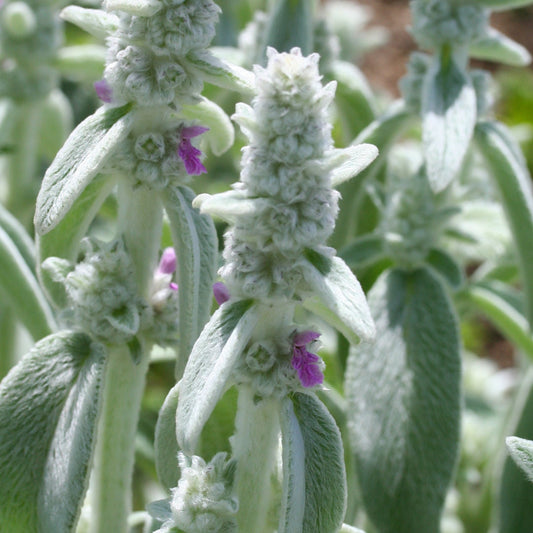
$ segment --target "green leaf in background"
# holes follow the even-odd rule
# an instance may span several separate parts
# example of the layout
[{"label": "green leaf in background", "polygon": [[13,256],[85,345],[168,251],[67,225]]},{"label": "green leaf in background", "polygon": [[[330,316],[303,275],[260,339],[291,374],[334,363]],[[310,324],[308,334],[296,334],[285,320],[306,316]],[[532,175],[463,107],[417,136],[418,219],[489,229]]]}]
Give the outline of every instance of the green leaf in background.
[{"label": "green leaf in background", "polygon": [[0,98],[0,153],[10,149],[12,141],[12,134],[15,123],[16,123],[17,107],[11,98]]},{"label": "green leaf in background", "polygon": [[184,373],[180,386],[178,407],[176,417],[177,439],[184,453],[193,454],[203,427],[228,384],[235,362],[248,342],[259,319],[258,306],[253,306],[251,300],[227,301],[213,315],[195,344]]},{"label": "green leaf in background", "polygon": [[133,124],[134,114],[129,112],[131,108],[129,104],[119,108],[102,107],[76,127],[67,140],[46,172],[37,198],[35,220],[36,232],[42,235],[53,229],[62,219],[85,188],[98,173],[117,145],[123,140],[130,130]]},{"label": "green leaf in background", "polygon": [[95,343],[84,333],[62,332],[43,339],[10,372],[0,384],[0,499],[0,522],[2,529],[11,533],[66,533],[74,531],[87,486],[99,411],[99,400],[104,370],[105,354],[103,347]]},{"label": "green leaf in background", "polygon": [[428,266],[429,266],[438,274],[454,289],[456,289],[460,287],[464,281],[464,276],[460,266],[453,258],[453,257],[443,250],[438,248],[432,248],[425,260]]},{"label": "green leaf in background", "polygon": [[382,236],[378,234],[368,234],[358,238],[348,245],[339,251],[339,255],[347,264],[351,268],[360,268],[372,264],[385,257],[385,246]]},{"label": "green leaf in background", "polygon": [[212,300],[212,286],[215,280],[218,248],[217,234],[212,219],[191,205],[196,193],[185,187],[176,187],[167,189],[161,197],[170,223],[171,232],[178,263],[177,270],[179,305],[180,312],[179,319],[180,351],[176,371],[178,379],[182,376],[184,368],[193,345],[208,319]]},{"label": "green leaf in background", "polygon": [[0,290],[7,299],[12,309],[19,319],[28,330],[33,338],[37,340],[51,333],[56,327],[54,316],[31,268],[27,263],[24,257],[6,231],[0,226]]},{"label": "green leaf in background", "polygon": [[304,307],[319,316],[342,333],[349,340],[355,344],[361,339],[370,341],[374,336],[376,331],[364,293],[358,280],[342,259],[335,257],[327,257],[313,250],[306,250],[308,262],[303,265],[303,277],[315,295],[311,298],[304,299]]},{"label": "green leaf in background", "polygon": [[38,276],[43,288],[51,302],[58,308],[65,308],[68,302],[63,284],[55,282],[50,276],[49,272],[42,268],[42,262],[51,257],[56,257],[70,261],[75,263],[80,242],[87,232],[98,211],[105,200],[110,194],[116,182],[111,176],[100,175],[94,178],[74,202],[70,209],[56,226],[50,231],[43,235],[37,235],[38,271]]},{"label": "green leaf in background", "polygon": [[54,65],[60,74],[67,78],[81,82],[89,83],[102,78],[105,65],[106,47],[96,44],[81,44],[75,45],[65,46],[59,49]]},{"label": "green leaf in background", "polygon": [[[508,455],[505,450],[502,435],[501,442],[501,449],[505,456],[499,479],[498,493],[498,525],[493,529],[499,533],[530,533],[533,529],[533,514],[531,510],[533,506],[533,484],[526,476],[523,470],[519,468],[513,458]],[[505,434],[529,440],[533,440],[533,367],[529,366],[520,387],[512,408],[510,419]]]},{"label": "green leaf in background", "polygon": [[39,137],[39,153],[45,156],[47,159],[52,160],[68,136],[73,127],[73,111],[69,99],[58,89],[54,89],[46,98],[43,103],[41,110],[42,115],[40,124],[41,130]]},{"label": "green leaf in background", "polygon": [[531,56],[526,48],[506,36],[493,28],[488,28],[487,35],[471,44],[469,50],[469,55],[473,58],[498,62],[508,65],[515,66],[527,66],[531,60]]},{"label": "green leaf in background", "polygon": [[276,0],[269,15],[267,26],[263,38],[263,42],[259,57],[256,58],[256,63],[264,65],[266,62],[266,53],[267,47],[273,47],[279,52],[288,52],[294,47],[299,47],[304,56],[308,55],[313,52],[313,31],[314,27],[312,3],[308,0]]},{"label": "green leaf in background", "polygon": [[422,98],[422,137],[428,177],[432,190],[436,193],[445,189],[450,183],[459,171],[469,146],[477,118],[476,99],[475,91],[468,76],[455,62],[452,57],[444,57],[439,60],[429,69],[424,82]]},{"label": "green leaf in background", "polygon": [[32,272],[35,273],[35,246],[31,238],[23,226],[16,217],[11,214],[5,207],[0,204],[0,227],[8,236]]},{"label": "green leaf in background", "polygon": [[482,122],[477,125],[475,133],[475,139],[500,192],[501,198],[512,232],[518,254],[526,303],[526,313],[530,326],[533,326],[533,248],[532,244],[533,226],[533,195],[531,191],[531,179],[526,164],[519,148],[503,125],[493,122]]},{"label": "green leaf in background", "polygon": [[485,6],[495,11],[503,10],[507,10],[520,7],[529,5],[533,3],[532,0],[477,0],[477,3],[483,6]]},{"label": "green leaf in background", "polygon": [[346,507],[346,477],[345,473],[342,440],[338,429],[332,417],[322,403],[313,395],[297,393],[284,400],[281,415],[283,454],[283,484],[282,509],[279,529],[279,533],[329,533],[338,531],[342,524]]},{"label": "green leaf in background", "polygon": [[348,403],[348,425],[352,450],[355,455],[359,481],[366,511],[380,533],[439,533],[442,509],[457,457],[459,439],[461,395],[460,391],[461,371],[458,328],[455,315],[442,284],[429,270],[423,268],[414,271],[392,270],[382,275],[369,293],[369,302],[379,334],[373,344],[366,343],[352,348],[347,367],[345,386]]},{"label": "green leaf in background", "polygon": [[531,482],[533,483],[533,441],[512,436],[506,438],[506,445],[510,455],[518,466],[521,468]]},{"label": "green leaf in background", "polygon": [[374,102],[374,97],[366,79],[360,70],[354,64],[343,61],[334,61],[331,66],[331,70],[328,74],[328,78],[337,81],[334,104],[336,109],[336,119],[341,124],[340,132],[342,136],[343,145],[349,143],[366,127],[375,119],[376,114]]}]

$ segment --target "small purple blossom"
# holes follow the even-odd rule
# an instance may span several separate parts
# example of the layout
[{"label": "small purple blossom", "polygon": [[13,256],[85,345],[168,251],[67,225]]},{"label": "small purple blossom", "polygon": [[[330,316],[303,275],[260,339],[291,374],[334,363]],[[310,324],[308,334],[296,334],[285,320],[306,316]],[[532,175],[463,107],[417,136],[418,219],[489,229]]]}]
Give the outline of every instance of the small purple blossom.
[{"label": "small purple blossom", "polygon": [[222,282],[215,282],[212,287],[215,299],[218,304],[221,305],[230,299],[229,291],[226,285]]},{"label": "small purple blossom", "polygon": [[295,369],[302,384],[306,388],[312,387],[323,383],[324,377],[320,365],[321,360],[319,356],[308,351],[306,346],[319,338],[319,333],[312,331],[303,331],[295,335],[293,339],[293,356],[291,360],[291,366]]},{"label": "small purple blossom", "polygon": [[200,159],[201,151],[192,145],[190,139],[200,135],[209,130],[210,129],[202,126],[191,126],[182,128],[180,135],[180,141],[178,149],[178,155],[183,160],[187,173],[191,175],[199,175],[208,172]]},{"label": "small purple blossom", "polygon": [[94,87],[98,97],[100,100],[106,103],[112,103],[112,89],[104,78],[103,79],[98,81],[94,82]]},{"label": "small purple blossom", "polygon": [[168,247],[163,251],[158,268],[158,272],[165,274],[173,274],[176,269],[176,255],[175,251],[173,247]]}]

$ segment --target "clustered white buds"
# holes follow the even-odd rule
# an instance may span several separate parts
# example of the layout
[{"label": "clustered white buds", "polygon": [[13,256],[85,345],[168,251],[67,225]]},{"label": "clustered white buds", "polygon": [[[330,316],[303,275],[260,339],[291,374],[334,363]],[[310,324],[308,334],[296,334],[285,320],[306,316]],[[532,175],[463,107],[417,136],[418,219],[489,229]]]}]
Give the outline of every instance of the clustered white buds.
[{"label": "clustered white buds", "polygon": [[334,94],[335,82],[322,87],[318,70],[318,54],[303,57],[299,49],[293,49],[290,54],[269,51],[269,62],[267,68],[256,67],[257,94],[252,107],[239,103],[234,117],[250,140],[250,144],[243,150],[243,167],[239,189],[246,197],[254,199],[255,208],[252,212],[240,215],[227,235],[224,256],[226,263],[220,272],[233,296],[282,299],[291,299],[301,278],[298,263],[305,248],[323,246],[333,229],[338,207],[338,194],[331,186],[330,175],[324,164],[325,154],[332,146],[328,109]]}]

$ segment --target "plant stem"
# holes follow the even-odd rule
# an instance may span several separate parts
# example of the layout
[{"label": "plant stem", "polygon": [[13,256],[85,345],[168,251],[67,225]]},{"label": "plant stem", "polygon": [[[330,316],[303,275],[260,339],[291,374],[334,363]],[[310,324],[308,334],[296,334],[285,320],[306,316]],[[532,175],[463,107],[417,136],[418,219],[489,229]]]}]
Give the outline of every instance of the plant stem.
[{"label": "plant stem", "polygon": [[0,380],[4,377],[15,363],[16,320],[12,311],[8,306],[2,305],[0,309]]},{"label": "plant stem", "polygon": [[239,502],[238,519],[239,531],[259,533],[265,531],[266,520],[270,502],[271,482],[270,478],[273,468],[278,444],[279,430],[279,413],[280,409],[279,400],[272,398],[266,398],[255,404],[253,390],[248,387],[241,387],[239,392],[238,407],[236,421],[236,434],[234,438],[234,456],[238,462],[236,484]]},{"label": "plant stem", "polygon": [[107,364],[101,417],[99,423],[94,469],[92,474],[90,494],[93,520],[91,524],[90,533],[128,533],[127,521],[131,510],[131,485],[134,463],[135,439],[141,403],[149,361],[149,352],[144,353],[138,365],[134,364],[126,345],[109,351]]}]

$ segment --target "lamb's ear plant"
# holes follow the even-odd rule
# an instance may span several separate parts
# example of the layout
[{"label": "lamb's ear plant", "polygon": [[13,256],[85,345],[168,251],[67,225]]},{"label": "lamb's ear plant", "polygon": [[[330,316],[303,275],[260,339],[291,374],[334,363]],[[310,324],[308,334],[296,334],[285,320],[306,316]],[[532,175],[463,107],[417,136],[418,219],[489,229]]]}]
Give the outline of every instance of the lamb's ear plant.
[{"label": "lamb's ear plant", "polygon": [[[175,469],[176,459],[166,453],[165,446],[174,436],[185,454],[196,454],[203,428],[228,386],[237,386],[239,393],[232,450],[235,472],[234,484],[238,505],[228,531],[270,531],[276,527],[268,513],[274,493],[271,484],[280,445],[282,462],[280,505],[277,532],[337,532],[342,526],[346,503],[346,485],[341,436],[332,417],[315,393],[323,384],[323,360],[312,352],[320,335],[308,310],[343,332],[353,342],[374,337],[374,325],[358,280],[325,242],[333,230],[339,195],[332,187],[357,174],[375,158],[378,150],[368,144],[342,149],[333,148],[327,113],[336,89],[334,81],[322,87],[318,70],[318,55],[303,56],[299,48],[283,54],[269,48],[267,68],[255,67],[256,95],[251,106],[239,103],[234,118],[251,142],[244,150],[241,178],[231,191],[212,196],[200,195],[195,201],[202,211],[223,218],[231,225],[225,237],[224,264],[219,272],[226,285],[217,287],[217,296],[221,304],[196,341],[182,380],[171,393],[161,414],[157,432],[156,451],[160,472]],[[205,531],[220,523],[228,507],[209,500],[194,514],[195,494],[182,492],[183,476],[170,501],[168,516],[162,531],[175,527],[191,533]]]},{"label": "lamb's ear plant", "polygon": [[[351,348],[346,375],[345,389],[348,401],[348,428],[365,510],[378,532],[438,532],[446,496],[456,467],[461,411],[461,357],[458,320],[464,304],[487,314],[521,348],[529,346],[532,302],[531,237],[533,233],[533,196],[530,189],[530,177],[519,147],[505,127],[490,118],[486,73],[468,68],[469,56],[519,65],[527,64],[531,58],[524,48],[489,27],[489,9],[515,7],[515,2],[412,0],[413,38],[431,54],[414,52],[408,64],[408,74],[400,84],[405,98],[362,132],[353,142],[374,142],[385,155],[410,122],[419,117],[421,128],[421,143],[410,163],[399,167],[392,153],[388,169],[384,156],[365,173],[368,189],[361,188],[353,203],[361,206],[367,190],[377,206],[378,220],[370,233],[365,233],[361,217],[341,236],[346,244],[340,253],[352,267],[363,273],[370,289],[369,303],[379,334],[376,342]],[[471,157],[491,173],[498,200],[506,211],[520,269],[524,300],[517,307],[490,304],[494,284],[465,283],[462,264],[447,251],[447,245],[455,239],[478,237],[452,232],[454,217],[461,217],[463,192],[473,185]],[[489,294],[488,300],[474,297],[484,286]],[[349,243],[349,231],[359,235]],[[457,307],[450,296],[457,294]]]},{"label": "lamb's ear plant", "polygon": [[[89,531],[126,532],[130,505],[136,427],[152,345],[174,346],[177,358],[176,371],[179,377],[195,339],[208,317],[216,265],[217,241],[212,219],[190,206],[194,193],[187,186],[193,176],[205,172],[200,149],[194,143],[205,137],[215,153],[221,153],[233,143],[233,127],[220,108],[200,95],[205,81],[250,92],[251,74],[218,61],[208,51],[220,9],[212,0],[106,1],[102,10],[70,6],[63,11],[63,17],[100,37],[107,36],[107,56],[103,79],[94,83],[103,105],[74,129],[46,172],[38,197],[34,222],[38,238],[38,275],[53,304],[58,307],[62,330],[43,339],[7,376],[0,387],[0,417],[4,420],[0,437],[0,474],[3,480],[0,522],[8,531],[74,532],[90,479]],[[105,241],[85,236],[102,203],[115,190],[119,209],[112,235]],[[165,212],[175,247],[160,251],[162,220]]]}]

